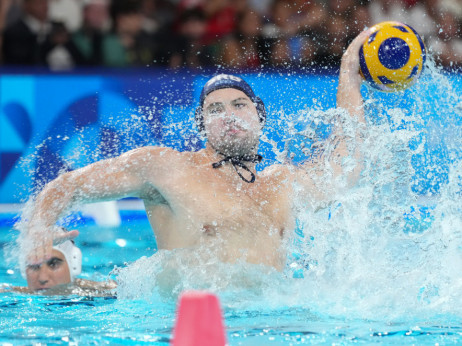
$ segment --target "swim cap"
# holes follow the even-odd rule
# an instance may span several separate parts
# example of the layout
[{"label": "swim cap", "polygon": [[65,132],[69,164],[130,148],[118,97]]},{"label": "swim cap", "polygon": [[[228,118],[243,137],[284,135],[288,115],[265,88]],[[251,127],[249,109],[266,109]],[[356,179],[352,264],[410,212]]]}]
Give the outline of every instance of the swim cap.
[{"label": "swim cap", "polygon": [[212,92],[221,89],[230,88],[239,90],[246,94],[255,105],[258,113],[260,122],[263,128],[266,121],[266,110],[263,102],[260,98],[256,96],[249,84],[241,78],[237,76],[225,74],[220,74],[210,79],[204,86],[201,93],[199,102],[200,104],[196,111],[195,115],[196,125],[201,133],[204,134],[205,128],[203,122],[202,109],[206,96]]},{"label": "swim cap", "polygon": [[[80,249],[74,244],[73,240],[68,240],[64,242],[54,246],[52,248],[62,253],[64,256],[69,268],[71,282],[74,281],[75,277],[81,273],[82,265],[82,254]],[[26,271],[26,264],[25,260],[20,260],[20,268],[21,276],[25,279],[27,278]]]},{"label": "swim cap", "polygon": [[53,248],[57,250],[63,254],[68,264],[70,273],[71,283],[75,277],[81,274],[82,264],[82,254],[80,249],[76,246],[72,240],[69,240],[64,242],[53,247]]}]

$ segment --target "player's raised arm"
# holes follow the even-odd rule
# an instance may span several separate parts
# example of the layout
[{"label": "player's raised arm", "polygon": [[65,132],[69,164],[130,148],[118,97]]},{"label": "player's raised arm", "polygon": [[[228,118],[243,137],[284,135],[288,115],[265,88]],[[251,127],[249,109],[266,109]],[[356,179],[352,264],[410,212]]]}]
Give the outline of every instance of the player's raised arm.
[{"label": "player's raised arm", "polygon": [[360,71],[359,62],[359,52],[360,48],[370,34],[370,30],[365,30],[356,37],[351,43],[343,55],[341,62],[339,77],[339,83],[337,93],[337,108],[345,109],[350,115],[355,117],[360,121],[364,123],[363,101],[360,89],[362,81],[362,78],[359,72]]},{"label": "player's raised arm", "polygon": [[[156,166],[154,162],[162,156],[158,154],[163,148],[150,148],[135,149],[115,158],[100,161],[77,170],[65,173],[49,183],[44,188],[38,195],[34,203],[31,214],[26,222],[25,230],[30,249],[29,262],[38,263],[50,257],[53,242],[63,241],[61,236],[53,235],[53,230],[60,217],[74,205],[78,203],[92,202],[115,199],[126,197],[141,197],[146,189],[147,180],[145,174],[146,170]],[[73,238],[78,235],[77,230],[66,234],[65,239]]]},{"label": "player's raised arm", "polygon": [[[360,144],[362,141],[360,133],[360,128],[356,125],[366,123],[364,115],[363,102],[363,98],[360,90],[363,79],[360,74],[359,55],[360,48],[369,37],[372,30],[368,29],[359,34],[349,45],[342,58],[339,75],[339,83],[337,93],[337,108],[339,112],[347,112],[345,113],[339,113],[340,118],[335,125],[331,138],[333,151],[329,154],[331,167],[335,176],[342,175],[347,178],[347,186],[355,185],[362,167],[361,160]],[[347,159],[354,159],[354,163],[350,165],[345,164]],[[346,121],[345,117],[351,117],[353,121]]]},{"label": "player's raised arm", "polygon": [[[296,171],[296,180],[303,185],[305,190],[313,200],[328,202],[333,195],[332,189],[337,189],[333,183],[339,177],[347,177],[347,186],[353,185],[358,178],[361,166],[358,162],[360,156],[358,144],[360,140],[358,132],[351,128],[344,128],[354,123],[365,123],[362,95],[360,91],[362,80],[359,70],[359,51],[361,46],[370,34],[370,30],[366,30],[357,36],[351,43],[345,52],[342,58],[339,76],[339,82],[337,94],[337,100],[338,116],[333,124],[333,130],[329,138],[320,151],[320,154],[303,164],[302,169]],[[350,157],[356,160],[355,167],[347,166],[344,161]],[[332,175],[326,176],[326,169],[325,164],[329,165]],[[354,121],[344,121],[346,117],[353,117]],[[351,139],[352,130],[356,132]]]}]

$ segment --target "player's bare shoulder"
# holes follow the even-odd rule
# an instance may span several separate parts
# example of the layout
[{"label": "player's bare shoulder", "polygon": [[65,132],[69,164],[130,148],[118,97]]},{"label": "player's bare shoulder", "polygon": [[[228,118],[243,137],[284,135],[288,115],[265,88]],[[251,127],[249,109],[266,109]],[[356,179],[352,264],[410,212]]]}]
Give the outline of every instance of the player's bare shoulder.
[{"label": "player's bare shoulder", "polygon": [[141,180],[150,181],[153,177],[156,180],[161,180],[165,179],[169,176],[171,176],[172,170],[177,170],[182,168],[184,164],[184,160],[182,158],[182,153],[170,148],[151,146],[147,146],[131,150],[123,154],[115,161],[120,168],[118,168],[129,174],[139,177]]},{"label": "player's bare shoulder", "polygon": [[134,149],[122,155],[124,161],[129,165],[133,165],[139,167],[149,167],[151,170],[153,165],[159,169],[166,168],[173,164],[177,164],[181,163],[182,159],[182,153],[170,148],[154,146],[147,146]]},{"label": "player's bare shoulder", "polygon": [[189,176],[197,166],[197,161],[196,157],[199,156],[197,152],[181,152],[171,148],[152,146],[148,146],[146,147],[138,148],[126,153],[127,157],[127,164],[133,162],[138,168],[138,173],[145,177],[154,178],[158,182],[166,183],[167,182],[174,182],[185,178],[185,176]]},{"label": "player's bare shoulder", "polygon": [[141,161],[146,161],[149,159],[161,159],[165,158],[169,159],[179,154],[179,152],[171,148],[166,147],[152,146],[146,146],[131,150],[122,155],[132,160]]}]

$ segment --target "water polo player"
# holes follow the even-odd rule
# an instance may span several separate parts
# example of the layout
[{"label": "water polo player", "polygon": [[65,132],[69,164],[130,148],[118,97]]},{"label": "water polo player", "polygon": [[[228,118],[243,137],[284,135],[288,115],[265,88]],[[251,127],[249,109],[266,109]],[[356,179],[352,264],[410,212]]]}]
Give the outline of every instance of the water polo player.
[{"label": "water polo player", "polygon": [[60,244],[53,246],[51,258],[40,264],[27,264],[22,260],[20,267],[22,276],[27,280],[28,287],[30,291],[37,291],[51,288],[57,286],[71,284],[81,272],[82,264],[82,253],[72,240],[68,240]]},{"label": "water polo player", "polygon": [[[262,158],[257,154],[261,132],[267,118],[264,105],[245,81],[236,76],[220,75],[207,82],[202,91],[196,115],[197,126],[207,140],[205,148],[196,152],[179,152],[169,148],[152,146],[135,149],[115,158],[100,161],[80,169],[62,174],[58,178],[46,185],[36,198],[25,229],[34,249],[29,255],[30,264],[41,264],[51,258],[54,238],[52,230],[59,218],[76,203],[131,197],[137,197],[143,200],[150,223],[154,231],[159,249],[193,249],[192,254],[203,248],[225,262],[244,261],[282,269],[285,262],[285,255],[282,249],[283,240],[294,231],[294,182],[298,182],[312,202],[327,197],[324,189],[329,180],[320,188],[306,168],[317,163],[307,162],[303,170],[288,164],[272,165],[257,173],[256,165]],[[370,32],[364,31],[352,42],[342,58],[337,96],[337,107],[344,109],[359,122],[364,122],[360,89],[362,80],[359,74],[359,49]],[[342,131],[338,131],[331,164],[337,174],[342,174],[342,159],[350,155],[342,142]],[[78,231],[71,231],[66,236],[71,238],[77,236]]]},{"label": "water polo player", "polygon": [[[1,291],[11,291],[25,293],[60,294],[99,295],[113,295],[111,290],[116,288],[116,284],[112,281],[100,282],[83,279],[77,277],[82,272],[82,255],[81,251],[75,244],[73,240],[67,240],[59,244],[53,246],[51,256],[49,259],[39,264],[28,264],[24,256],[20,255],[20,268],[21,276],[27,280],[27,287],[3,285]],[[60,230],[61,235],[67,231]]]}]

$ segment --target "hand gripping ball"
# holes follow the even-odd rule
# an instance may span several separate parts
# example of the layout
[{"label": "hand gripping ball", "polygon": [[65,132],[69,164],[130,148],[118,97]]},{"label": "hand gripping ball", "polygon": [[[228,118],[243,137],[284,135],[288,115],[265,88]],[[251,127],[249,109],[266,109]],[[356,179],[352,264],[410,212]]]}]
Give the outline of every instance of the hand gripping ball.
[{"label": "hand gripping ball", "polygon": [[364,79],[373,87],[379,90],[389,92],[403,90],[414,84],[422,72],[426,58],[426,50],[423,41],[417,32],[410,26],[402,23],[389,21],[380,23],[372,27],[372,32],[369,37],[360,49],[360,72]]}]

